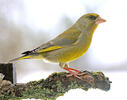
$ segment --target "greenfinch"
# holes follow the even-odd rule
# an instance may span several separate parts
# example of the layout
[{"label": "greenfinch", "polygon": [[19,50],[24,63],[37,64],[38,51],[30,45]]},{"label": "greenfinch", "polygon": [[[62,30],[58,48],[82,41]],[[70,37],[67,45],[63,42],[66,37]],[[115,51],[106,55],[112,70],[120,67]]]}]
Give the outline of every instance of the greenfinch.
[{"label": "greenfinch", "polygon": [[46,60],[50,62],[54,62],[59,64],[60,67],[68,71],[69,71],[70,74],[76,76],[77,78],[80,71],[76,69],[70,68],[68,65],[68,63],[73,61],[80,57],[81,56],[86,53],[86,52],[90,46],[93,35],[94,32],[98,25],[99,24],[105,22],[105,20],[101,18],[98,14],[93,13],[89,13],[82,16],[78,19],[76,23],[75,23],[69,28],[65,31],[52,40],[48,41],[48,42],[43,44],[37,48],[34,49],[30,51],[22,52],[23,56],[12,60],[11,61],[19,60],[24,59],[39,59]]}]

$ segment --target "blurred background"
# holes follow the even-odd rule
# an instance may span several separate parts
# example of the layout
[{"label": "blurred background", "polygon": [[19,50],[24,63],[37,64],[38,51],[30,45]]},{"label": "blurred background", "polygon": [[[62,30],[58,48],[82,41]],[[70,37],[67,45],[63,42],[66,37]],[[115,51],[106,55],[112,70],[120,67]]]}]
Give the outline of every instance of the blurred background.
[{"label": "blurred background", "polygon": [[[97,13],[103,18],[107,20],[107,22],[100,25],[95,32],[93,38],[91,46],[86,54],[78,59],[70,63],[70,67],[75,68],[81,70],[98,71],[102,71],[109,77],[111,81],[113,81],[111,90],[109,92],[105,92],[98,90],[91,90],[85,93],[80,89],[70,91],[63,97],[58,98],[58,100],[64,100],[68,98],[75,100],[79,99],[79,97],[79,95],[83,100],[85,94],[88,100],[97,99],[103,99],[103,100],[115,98],[118,100],[122,97],[126,97],[125,92],[121,93],[118,91],[123,91],[127,89],[126,85],[127,83],[127,78],[126,80],[127,72],[127,32],[126,28],[127,18],[127,5],[126,7],[127,1],[125,0],[0,0],[0,63],[7,62],[11,59],[21,56],[21,53],[28,50],[31,50],[52,39],[64,31],[68,28],[73,24],[74,24],[79,17],[87,13]],[[17,82],[24,83],[28,82],[32,80],[36,80],[48,77],[51,73],[65,71],[59,67],[58,64],[47,63],[41,60],[22,60],[14,63],[16,67],[17,75]],[[78,97],[75,95],[80,92]],[[99,97],[96,96],[98,93]]]}]

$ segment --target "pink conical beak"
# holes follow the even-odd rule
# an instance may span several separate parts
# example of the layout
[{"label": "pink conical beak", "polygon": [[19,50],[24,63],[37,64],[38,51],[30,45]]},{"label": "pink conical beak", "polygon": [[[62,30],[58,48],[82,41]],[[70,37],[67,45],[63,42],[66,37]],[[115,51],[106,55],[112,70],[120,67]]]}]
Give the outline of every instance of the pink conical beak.
[{"label": "pink conical beak", "polygon": [[102,23],[107,21],[99,16],[96,21],[96,24],[99,24]]}]

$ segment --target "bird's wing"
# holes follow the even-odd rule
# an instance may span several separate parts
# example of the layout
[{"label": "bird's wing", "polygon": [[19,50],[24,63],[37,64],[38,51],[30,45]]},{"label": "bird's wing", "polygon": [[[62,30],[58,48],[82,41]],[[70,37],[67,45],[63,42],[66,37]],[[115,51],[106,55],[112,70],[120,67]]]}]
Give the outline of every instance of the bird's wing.
[{"label": "bird's wing", "polygon": [[72,27],[70,28],[66,31],[59,35],[54,39],[46,43],[31,51],[27,51],[21,54],[23,54],[28,55],[32,53],[38,53],[50,51],[55,50],[62,48],[66,46],[70,46],[71,45],[75,42],[76,42],[81,32],[78,30]]},{"label": "bird's wing", "polygon": [[51,40],[51,43],[54,45],[66,46],[70,46],[71,45],[75,42],[76,42],[78,38],[80,35],[81,31],[75,28],[72,27],[70,28],[61,34],[56,37],[55,39]]}]

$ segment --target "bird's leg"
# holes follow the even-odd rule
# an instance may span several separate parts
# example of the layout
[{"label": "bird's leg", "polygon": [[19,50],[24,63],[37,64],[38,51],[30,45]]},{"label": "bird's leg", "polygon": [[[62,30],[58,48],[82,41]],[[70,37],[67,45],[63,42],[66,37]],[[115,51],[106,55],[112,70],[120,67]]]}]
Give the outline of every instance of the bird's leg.
[{"label": "bird's leg", "polygon": [[68,67],[67,63],[66,65],[65,63],[63,69],[67,70],[69,73],[67,76],[67,77],[74,76],[80,79],[82,78],[80,76],[85,74],[80,72],[82,71]]},{"label": "bird's leg", "polygon": [[[73,68],[67,67],[68,70],[76,71],[75,72],[80,73],[81,71],[80,70],[74,69]],[[66,66],[66,65],[65,65]],[[66,67],[65,68],[66,68]]]},{"label": "bird's leg", "polygon": [[67,64],[63,63],[60,63],[59,66],[64,69],[68,71],[69,73],[67,76],[67,77],[74,76],[78,78],[80,78],[78,75],[78,73],[82,72],[81,71],[76,69],[70,68],[69,68]]},{"label": "bird's leg", "polygon": [[81,79],[78,75],[78,73],[76,72],[71,71],[70,69],[65,67],[64,69],[68,71],[69,73],[67,76],[67,77],[74,76],[80,79]]},{"label": "bird's leg", "polygon": [[[86,74],[84,73],[83,73],[79,70],[68,67],[67,63],[66,65],[65,63],[64,69],[67,70],[68,70],[75,73],[79,76]],[[69,75],[68,74],[68,76],[69,76]],[[72,75],[71,74],[71,76],[72,76]]]},{"label": "bird's leg", "polygon": [[66,76],[68,77],[73,76],[79,79],[86,81],[91,85],[93,86],[94,80],[89,73],[86,72],[82,72],[79,70],[71,68],[69,68],[67,64],[62,64],[64,63],[60,64],[61,67],[69,72],[70,73]]}]

